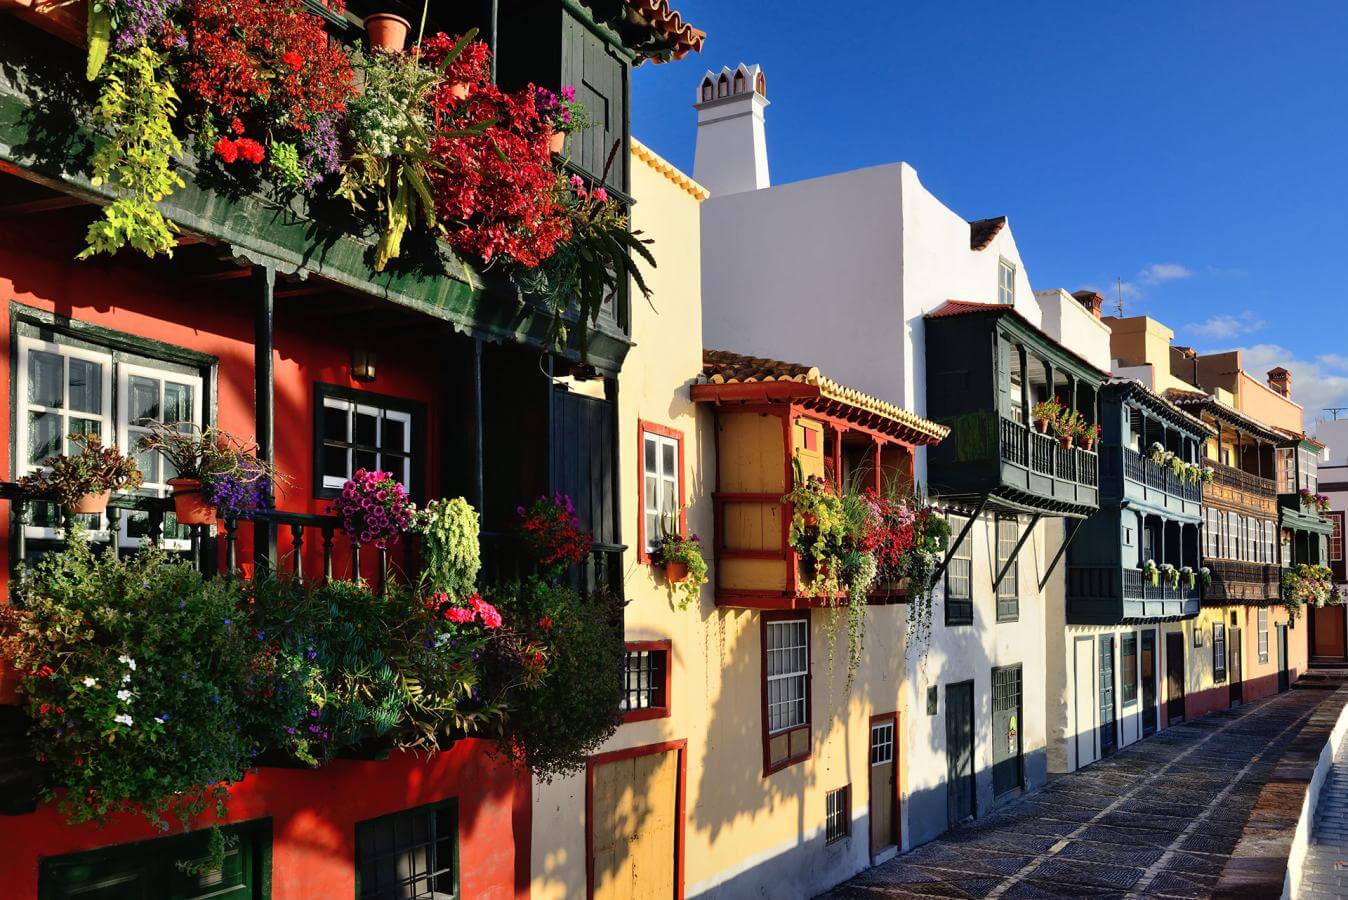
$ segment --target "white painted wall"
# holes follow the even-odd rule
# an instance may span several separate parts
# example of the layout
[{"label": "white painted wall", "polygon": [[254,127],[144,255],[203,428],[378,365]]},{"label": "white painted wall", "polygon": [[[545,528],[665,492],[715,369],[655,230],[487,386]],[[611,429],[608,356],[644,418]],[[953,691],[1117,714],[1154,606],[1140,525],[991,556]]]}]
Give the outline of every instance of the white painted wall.
[{"label": "white painted wall", "polygon": [[[699,86],[695,108],[699,114],[693,177],[715,196],[767,188],[770,184],[766,142],[765,111],[770,102],[754,89],[759,66],[746,67],[742,63],[735,71],[725,68],[719,73],[707,72]],[[707,100],[702,99],[703,87],[709,80],[716,93],[723,78],[728,82],[730,93]],[[743,78],[744,90],[734,93],[735,76],[738,72]]]},{"label": "white painted wall", "polygon": [[1348,465],[1348,419],[1318,421],[1315,425],[1315,436],[1323,443],[1328,444],[1328,457],[1327,462],[1322,461],[1322,467],[1326,465],[1341,466]]},{"label": "white painted wall", "polygon": [[1056,288],[1036,292],[1036,298],[1043,311],[1043,329],[1060,344],[1071,350],[1099,369],[1109,372],[1111,363],[1110,345],[1111,329],[1065,290]]}]

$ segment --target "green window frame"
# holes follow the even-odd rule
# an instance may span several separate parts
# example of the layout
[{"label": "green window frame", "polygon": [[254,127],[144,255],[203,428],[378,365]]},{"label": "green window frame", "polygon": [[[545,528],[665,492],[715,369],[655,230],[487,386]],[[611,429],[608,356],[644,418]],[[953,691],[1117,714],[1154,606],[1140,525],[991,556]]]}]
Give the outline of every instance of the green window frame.
[{"label": "green window frame", "polygon": [[355,867],[357,900],[459,900],[459,848],[457,799],[451,799],[359,822],[355,825]]}]

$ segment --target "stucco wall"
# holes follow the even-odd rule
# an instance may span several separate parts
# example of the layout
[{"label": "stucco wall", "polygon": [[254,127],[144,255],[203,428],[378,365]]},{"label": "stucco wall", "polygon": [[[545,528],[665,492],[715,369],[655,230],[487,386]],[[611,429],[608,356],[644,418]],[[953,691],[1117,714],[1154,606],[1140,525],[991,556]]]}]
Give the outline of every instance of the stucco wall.
[{"label": "stucco wall", "polygon": [[1045,331],[1059,343],[1081,356],[1102,371],[1111,371],[1111,330],[1107,325],[1067,292],[1058,288],[1035,292],[1035,296],[1043,311],[1043,326]]}]

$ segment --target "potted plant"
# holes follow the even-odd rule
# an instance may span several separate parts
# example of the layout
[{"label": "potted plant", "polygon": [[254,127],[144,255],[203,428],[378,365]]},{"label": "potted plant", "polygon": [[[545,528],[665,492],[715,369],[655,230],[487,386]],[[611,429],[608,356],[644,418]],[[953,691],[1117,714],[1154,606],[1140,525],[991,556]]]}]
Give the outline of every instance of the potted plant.
[{"label": "potted plant", "polygon": [[1178,569],[1173,564],[1167,563],[1162,563],[1159,567],[1159,573],[1164,579],[1168,587],[1173,589],[1178,587],[1180,574]]},{"label": "potted plant", "polygon": [[708,569],[697,534],[682,536],[674,529],[664,534],[659,545],[652,555],[652,561],[664,567],[667,581],[672,585],[678,585],[679,596],[678,609],[686,609],[700,597],[700,587],[708,581]]},{"label": "potted plant", "polygon": [[1037,403],[1032,408],[1032,416],[1036,430],[1040,433],[1047,433],[1052,425],[1059,419],[1062,414],[1063,409],[1061,404],[1055,396]]},{"label": "potted plant", "polygon": [[468,596],[473,592],[480,567],[479,514],[465,498],[434,500],[412,514],[412,530],[421,536],[422,553],[425,564],[425,577],[434,589],[456,598]]},{"label": "potted plant", "polygon": [[1076,435],[1080,429],[1082,420],[1078,411],[1065,411],[1059,418],[1054,421],[1053,426],[1061,448],[1066,449],[1071,449]]},{"label": "potted plant", "polygon": [[1143,576],[1155,587],[1159,584],[1160,569],[1154,560],[1149,559],[1144,562],[1142,569]]},{"label": "potted plant", "polygon": [[1200,478],[1202,485],[1207,485],[1212,484],[1215,479],[1215,470],[1210,466],[1201,466]]},{"label": "potted plant", "polygon": [[1101,427],[1098,423],[1090,425],[1085,424],[1083,420],[1080,428],[1077,433],[1077,438],[1083,450],[1092,451],[1099,438],[1101,431]]},{"label": "potted plant", "polygon": [[330,513],[341,518],[343,529],[353,542],[374,544],[378,549],[385,549],[412,525],[413,508],[401,483],[387,472],[358,469],[345,484],[330,508]]},{"label": "potted plant", "polygon": [[518,532],[525,547],[544,571],[559,573],[585,560],[591,553],[594,541],[592,532],[583,527],[570,497],[559,492],[550,497],[541,495],[529,508],[517,507],[519,519]]},{"label": "potted plant", "polygon": [[205,525],[214,523],[219,514],[219,504],[224,504],[232,518],[250,514],[270,506],[271,488],[288,482],[273,466],[257,457],[255,444],[246,443],[215,427],[201,428],[190,422],[167,423],[145,420],[148,432],[138,444],[140,450],[157,452],[175,476],[166,480],[173,490],[172,494],[178,523],[185,525]]},{"label": "potted plant", "polygon": [[1210,587],[1212,583],[1212,574],[1210,568],[1205,566],[1201,566],[1198,571],[1198,575],[1204,588]]},{"label": "potted plant", "polygon": [[553,154],[559,155],[564,151],[567,134],[587,129],[591,124],[584,105],[576,101],[576,91],[574,85],[567,85],[561,88],[560,94],[543,87],[535,88],[535,105],[538,113],[551,128],[549,148]]},{"label": "potted plant", "polygon": [[77,454],[52,456],[43,461],[43,468],[18,480],[22,489],[31,496],[53,499],[69,514],[99,514],[106,510],[112,491],[137,490],[144,481],[135,461],[123,455],[114,447],[104,447],[96,435],[70,434],[67,441],[82,448]]},{"label": "potted plant", "polygon": [[841,550],[845,534],[844,510],[842,500],[831,486],[818,476],[800,477],[800,465],[796,460],[796,486],[781,501],[792,505],[792,516],[788,533],[788,544],[798,557],[802,572],[802,594],[814,596],[831,596],[838,593],[839,584],[836,560]]},{"label": "potted plant", "polygon": [[1188,588],[1192,590],[1196,587],[1196,574],[1193,568],[1188,566],[1183,566],[1179,571]]},{"label": "potted plant", "polygon": [[366,16],[363,22],[371,49],[400,54],[405,48],[410,28],[410,22],[402,16],[389,12],[381,12]]}]

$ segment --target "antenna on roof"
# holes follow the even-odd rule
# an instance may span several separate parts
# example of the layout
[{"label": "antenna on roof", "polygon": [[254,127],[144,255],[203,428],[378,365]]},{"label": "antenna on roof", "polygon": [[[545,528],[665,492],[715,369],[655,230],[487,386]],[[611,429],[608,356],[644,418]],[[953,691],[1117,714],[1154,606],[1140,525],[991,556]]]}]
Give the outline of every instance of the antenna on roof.
[{"label": "antenna on roof", "polygon": [[1119,318],[1124,318],[1124,308],[1121,277],[1116,276],[1117,290],[1116,311]]},{"label": "antenna on roof", "polygon": [[1333,420],[1339,420],[1339,413],[1348,412],[1348,407],[1331,407],[1325,409],[1326,412],[1331,414]]}]

